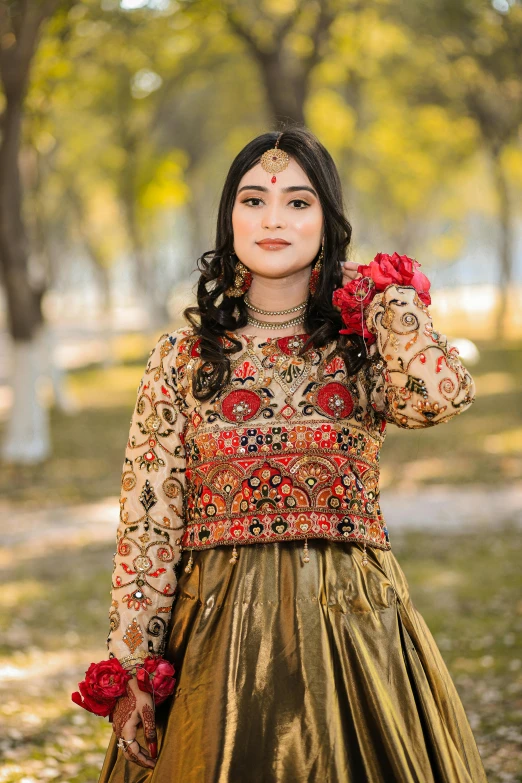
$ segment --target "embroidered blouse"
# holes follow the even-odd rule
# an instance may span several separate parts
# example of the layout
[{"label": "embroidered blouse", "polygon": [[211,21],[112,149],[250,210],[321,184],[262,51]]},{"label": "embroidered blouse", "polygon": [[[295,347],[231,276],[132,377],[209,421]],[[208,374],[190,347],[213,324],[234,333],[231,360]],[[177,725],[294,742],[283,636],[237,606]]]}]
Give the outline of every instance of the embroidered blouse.
[{"label": "embroidered blouse", "polygon": [[409,430],[442,424],[471,406],[475,396],[474,381],[446,337],[434,329],[429,311],[412,287],[392,284],[376,296],[364,314],[368,328],[377,338],[368,350],[368,361],[357,374],[350,374],[335,342],[297,354],[307,335],[278,338],[237,335],[242,349],[230,355],[231,381],[207,402],[197,402],[192,393],[193,376],[199,361],[199,337],[187,326],[162,336],[152,351],[140,385],[125,454],[112,586],[111,628],[107,641],[108,652],[132,672],[148,653],[162,654],[177,582],[175,568],[183,550],[323,537],[341,543],[358,542],[385,550],[391,549],[388,532],[379,504],[379,457],[388,422]]}]

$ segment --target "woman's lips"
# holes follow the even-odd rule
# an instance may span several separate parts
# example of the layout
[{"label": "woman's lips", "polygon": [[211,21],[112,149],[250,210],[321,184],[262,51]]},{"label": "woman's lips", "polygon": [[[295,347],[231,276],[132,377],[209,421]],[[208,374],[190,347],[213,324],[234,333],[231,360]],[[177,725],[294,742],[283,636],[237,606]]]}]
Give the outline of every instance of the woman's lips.
[{"label": "woman's lips", "polygon": [[279,240],[265,240],[257,243],[260,248],[267,250],[280,250],[291,245],[288,242]]}]

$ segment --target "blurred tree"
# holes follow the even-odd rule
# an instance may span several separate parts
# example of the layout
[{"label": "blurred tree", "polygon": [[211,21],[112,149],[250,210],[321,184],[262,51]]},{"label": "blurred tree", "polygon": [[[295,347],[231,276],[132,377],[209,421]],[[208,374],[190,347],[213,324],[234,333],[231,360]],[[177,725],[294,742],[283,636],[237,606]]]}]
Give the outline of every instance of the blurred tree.
[{"label": "blurred tree", "polygon": [[[349,212],[356,227],[356,239],[364,253],[376,248],[419,254],[423,261],[442,263],[453,260],[463,245],[462,219],[466,209],[465,201],[454,199],[457,176],[476,151],[475,127],[470,119],[439,105],[410,105],[396,62],[407,58],[409,73],[423,66],[426,50],[416,45],[414,36],[394,19],[387,19],[382,12],[387,0],[371,3],[347,3],[332,25],[330,47],[316,71],[313,90],[307,102],[306,111],[310,126],[325,143],[340,165]],[[442,219],[447,225],[444,247],[432,243],[430,235],[438,236]]]},{"label": "blurred tree", "polygon": [[258,65],[267,103],[274,122],[279,123],[295,122],[301,124],[305,122],[304,107],[309,91],[312,71],[320,61],[329,38],[330,27],[340,9],[345,4],[331,0],[266,0],[262,3],[247,3],[236,0],[224,0],[219,3],[226,15],[230,27],[246,47],[249,54]]},{"label": "blurred tree", "polygon": [[406,92],[410,103],[422,104],[426,102],[439,105],[474,119],[482,146],[490,161],[493,187],[497,194],[499,283],[500,294],[496,327],[496,338],[504,337],[508,318],[508,304],[514,264],[514,205],[510,187],[507,161],[512,144],[520,145],[520,134],[522,127],[522,72],[520,67],[522,48],[522,6],[515,0],[469,0],[465,3],[456,3],[451,0],[425,0],[420,4],[414,0],[404,0],[399,4],[390,3],[386,13],[411,31],[419,48],[426,48],[433,55],[414,71],[408,67],[409,79]]},{"label": "blurred tree", "polygon": [[1,119],[0,160],[0,261],[6,296],[9,328],[13,343],[12,375],[13,379],[13,406],[2,451],[4,459],[28,463],[42,460],[49,453],[49,442],[47,413],[38,393],[38,381],[41,369],[41,346],[43,322],[41,300],[47,282],[30,265],[31,256],[22,209],[23,200],[20,167],[20,152],[25,101],[30,79],[31,66],[37,49],[42,26],[49,18],[74,4],[74,0],[3,0],[0,4],[0,74],[4,95],[4,104]]}]

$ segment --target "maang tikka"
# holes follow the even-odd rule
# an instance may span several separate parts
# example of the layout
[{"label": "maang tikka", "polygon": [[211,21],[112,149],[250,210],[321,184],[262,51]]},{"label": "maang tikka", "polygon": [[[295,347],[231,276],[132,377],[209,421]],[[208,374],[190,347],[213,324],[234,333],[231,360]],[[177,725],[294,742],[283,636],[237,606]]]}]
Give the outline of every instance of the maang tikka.
[{"label": "maang tikka", "polygon": [[289,163],[289,155],[284,151],[278,148],[279,142],[283,133],[282,131],[278,137],[273,148],[266,151],[261,157],[260,162],[263,169],[269,173],[273,173],[271,180],[272,184],[276,182],[276,174],[286,169]]}]

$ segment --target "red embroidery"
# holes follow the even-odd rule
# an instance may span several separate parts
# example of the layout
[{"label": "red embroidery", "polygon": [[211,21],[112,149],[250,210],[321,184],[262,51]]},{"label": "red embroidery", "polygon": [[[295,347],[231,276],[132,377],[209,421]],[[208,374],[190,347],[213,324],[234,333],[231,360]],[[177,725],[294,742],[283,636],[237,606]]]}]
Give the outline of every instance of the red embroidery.
[{"label": "red embroidery", "polygon": [[247,390],[236,390],[231,392],[222,400],[221,407],[223,414],[229,421],[238,422],[245,421],[255,416],[261,404],[261,400],[255,392]]},{"label": "red embroidery", "polygon": [[353,409],[353,401],[351,396],[346,387],[339,383],[335,382],[331,382],[322,387],[319,391],[317,397],[317,401],[320,408],[329,415],[338,418],[345,418],[349,416]]}]

